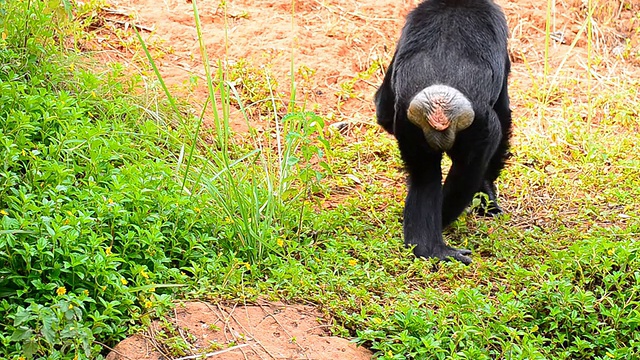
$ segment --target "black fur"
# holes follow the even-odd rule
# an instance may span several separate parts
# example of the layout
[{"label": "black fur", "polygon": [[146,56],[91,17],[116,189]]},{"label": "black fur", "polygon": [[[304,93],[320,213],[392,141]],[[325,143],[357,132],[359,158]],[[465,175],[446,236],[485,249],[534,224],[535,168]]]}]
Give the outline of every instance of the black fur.
[{"label": "black fur", "polygon": [[[466,264],[471,263],[470,251],[446,246],[441,231],[456,219],[470,203],[477,191],[488,194],[489,204],[482,212],[488,215],[498,214],[502,211],[497,203],[494,183],[504,166],[508,150],[511,127],[511,114],[507,85],[510,63],[507,51],[508,28],[502,11],[492,0],[427,0],[418,5],[408,16],[393,58],[382,83],[375,96],[376,111],[379,125],[397,138],[402,158],[409,176],[408,191],[404,212],[404,237],[406,245],[416,245],[414,252],[417,257],[454,258]],[[419,91],[433,84],[447,85],[460,91],[472,104],[475,116],[471,125],[457,134],[453,146],[446,152],[453,162],[443,186],[441,168],[442,152],[435,150],[427,144],[422,131],[407,119],[408,104]]]}]

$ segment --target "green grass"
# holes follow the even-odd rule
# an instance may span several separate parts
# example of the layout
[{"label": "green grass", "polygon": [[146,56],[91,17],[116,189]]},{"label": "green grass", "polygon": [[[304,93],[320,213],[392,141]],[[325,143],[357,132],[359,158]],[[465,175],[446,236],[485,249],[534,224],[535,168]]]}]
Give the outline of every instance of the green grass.
[{"label": "green grass", "polygon": [[[514,155],[500,181],[501,199],[509,215],[494,220],[465,215],[445,234],[448,242],[474,250],[472,266],[416,260],[402,245],[401,222],[404,188],[400,160],[393,140],[374,126],[355,127],[349,139],[324,127],[324,120],[296,104],[284,118],[278,115],[281,106],[266,80],[250,77],[251,84],[234,84],[238,71],[250,71],[249,65],[207,74],[211,109],[215,109],[213,133],[202,128],[197,117],[184,116],[186,106],[166,92],[166,101],[148,103],[139,94],[142,78],[124,73],[120,65],[97,71],[63,50],[61,33],[82,31],[78,24],[57,21],[68,13],[55,11],[40,2],[0,2],[0,318],[0,358],[82,359],[103,357],[119,340],[165,312],[177,298],[201,298],[242,302],[265,298],[316,303],[336,320],[332,330],[372,349],[380,359],[628,359],[640,357],[640,262],[638,258],[640,227],[639,93],[637,80],[622,77],[607,79],[607,85],[592,83],[588,102],[575,101],[584,94],[583,82],[568,81],[550,85],[546,78],[527,89],[512,90],[515,101],[526,105],[515,111]],[[271,117],[269,131],[240,140],[229,131],[229,104],[252,104],[266,96],[259,113]],[[549,91],[552,85],[568,91]]]}]

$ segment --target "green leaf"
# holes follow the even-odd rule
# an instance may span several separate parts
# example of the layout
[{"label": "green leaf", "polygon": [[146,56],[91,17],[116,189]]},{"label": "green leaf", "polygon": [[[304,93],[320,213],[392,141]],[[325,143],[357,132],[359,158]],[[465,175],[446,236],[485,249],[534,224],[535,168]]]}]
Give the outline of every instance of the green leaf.
[{"label": "green leaf", "polygon": [[30,339],[24,343],[23,348],[24,356],[28,359],[32,359],[37,352],[38,348],[38,344],[36,340],[32,339]]},{"label": "green leaf", "polygon": [[28,339],[32,336],[33,332],[31,328],[25,327],[22,327],[15,329],[11,337],[11,341],[18,342]]},{"label": "green leaf", "polygon": [[14,317],[14,326],[17,327],[35,318],[35,316],[29,310],[19,306]]},{"label": "green leaf", "polygon": [[57,325],[58,321],[54,314],[44,314],[42,319],[43,325],[41,332],[44,337],[48,343],[53,344],[57,341],[57,334],[53,327]]}]

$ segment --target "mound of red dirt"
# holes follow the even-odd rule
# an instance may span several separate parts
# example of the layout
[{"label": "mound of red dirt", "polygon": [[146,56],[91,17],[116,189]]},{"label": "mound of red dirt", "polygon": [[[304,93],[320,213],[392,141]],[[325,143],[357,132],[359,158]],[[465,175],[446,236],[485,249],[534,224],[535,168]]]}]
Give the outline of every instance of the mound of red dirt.
[{"label": "mound of red dirt", "polygon": [[262,359],[315,359],[320,360],[351,359],[355,360],[371,358],[371,353],[367,350],[339,337],[331,336],[322,315],[314,307],[299,305],[293,306],[276,303],[231,307],[198,302],[188,302],[177,307],[173,317],[162,321],[154,321],[145,334],[138,334],[123,341],[107,356],[107,360],[135,360],[190,359],[203,358],[233,360]]}]

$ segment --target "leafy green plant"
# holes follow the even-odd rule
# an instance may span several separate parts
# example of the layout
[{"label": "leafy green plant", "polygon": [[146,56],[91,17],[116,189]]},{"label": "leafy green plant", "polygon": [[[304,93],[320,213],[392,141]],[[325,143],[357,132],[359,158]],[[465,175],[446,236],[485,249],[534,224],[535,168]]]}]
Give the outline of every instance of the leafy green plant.
[{"label": "leafy green plant", "polygon": [[[99,352],[100,347],[95,344],[91,326],[84,322],[86,310],[82,299],[72,296],[68,296],[49,306],[33,303],[26,308],[18,307],[14,317],[13,325],[15,329],[9,341],[20,343],[22,352],[26,358],[33,358],[40,352],[52,356],[63,356],[68,352],[79,352],[86,358],[90,358],[92,353]],[[62,289],[57,291],[61,296],[65,293]]]},{"label": "leafy green plant", "polygon": [[[135,78],[125,84],[118,67],[98,75],[65,62],[57,52],[48,25],[38,26],[38,22],[50,21],[40,3],[13,2],[2,3],[4,31],[10,31],[0,51],[3,63],[0,73],[0,282],[0,343],[0,357],[97,358],[102,348],[99,343],[112,345],[124,336],[132,320],[155,315],[170,304],[166,296],[175,287],[188,281],[188,275],[182,270],[205,255],[213,270],[226,264],[216,258],[217,237],[211,226],[211,214],[202,212],[206,202],[202,196],[194,199],[184,194],[171,164],[175,163],[172,150],[180,149],[172,135],[162,129],[137,100],[129,95],[137,85]],[[26,18],[27,28],[39,31],[38,38],[22,37],[22,26],[13,27]]]}]

